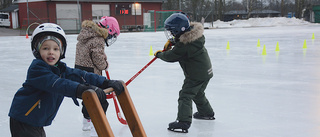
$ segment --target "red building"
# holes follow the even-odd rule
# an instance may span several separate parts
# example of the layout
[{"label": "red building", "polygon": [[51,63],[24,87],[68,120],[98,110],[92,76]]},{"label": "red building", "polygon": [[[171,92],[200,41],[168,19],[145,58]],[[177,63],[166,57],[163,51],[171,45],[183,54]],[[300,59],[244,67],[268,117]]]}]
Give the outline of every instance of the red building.
[{"label": "red building", "polygon": [[17,0],[14,2],[19,4],[19,24],[21,29],[27,28],[31,24],[35,22],[40,23],[49,22],[59,24],[65,31],[70,32],[79,32],[81,28],[80,28],[82,20],[92,20],[97,21],[103,16],[111,16],[115,17],[118,21],[121,29],[124,30],[135,28],[139,29],[149,25],[151,26],[151,16],[149,11],[154,11],[161,10],[164,0],[27,0]]}]

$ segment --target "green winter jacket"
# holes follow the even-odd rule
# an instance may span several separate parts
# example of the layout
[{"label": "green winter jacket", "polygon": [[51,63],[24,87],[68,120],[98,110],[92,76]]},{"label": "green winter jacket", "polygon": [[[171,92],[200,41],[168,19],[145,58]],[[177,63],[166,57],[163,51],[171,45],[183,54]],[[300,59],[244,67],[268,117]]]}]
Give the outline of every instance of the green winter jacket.
[{"label": "green winter jacket", "polygon": [[203,32],[204,30],[202,24],[193,22],[191,24],[192,29],[189,31],[181,35],[179,40],[174,46],[171,50],[166,51],[158,53],[156,56],[161,59],[167,62],[174,62],[178,61],[180,65],[183,70],[185,77],[194,80],[206,80],[212,77],[213,75],[211,62],[207,51],[205,47],[204,48],[205,41],[205,37],[203,36]]}]

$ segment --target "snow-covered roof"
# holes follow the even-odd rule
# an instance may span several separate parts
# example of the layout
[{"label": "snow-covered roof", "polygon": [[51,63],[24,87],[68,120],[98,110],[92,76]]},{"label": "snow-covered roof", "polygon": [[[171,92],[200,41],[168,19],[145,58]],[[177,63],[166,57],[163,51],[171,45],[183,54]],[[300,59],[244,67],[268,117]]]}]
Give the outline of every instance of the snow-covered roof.
[{"label": "snow-covered roof", "polygon": [[[250,12],[252,13],[250,14],[268,14],[272,13],[279,14],[280,12],[279,11],[269,10],[254,10]],[[225,13],[225,15],[229,15],[240,14],[248,14],[248,12],[244,10],[232,10],[234,11],[229,11]]]}]

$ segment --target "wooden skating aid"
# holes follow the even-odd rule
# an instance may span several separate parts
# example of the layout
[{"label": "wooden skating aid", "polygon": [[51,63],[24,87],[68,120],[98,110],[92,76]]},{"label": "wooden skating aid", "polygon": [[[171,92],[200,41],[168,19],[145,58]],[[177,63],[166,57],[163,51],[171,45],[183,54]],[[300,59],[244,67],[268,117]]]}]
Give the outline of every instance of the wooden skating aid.
[{"label": "wooden skating aid", "polygon": [[[147,137],[141,122],[134,105],[127,88],[125,83],[123,83],[124,90],[121,94],[117,96],[118,101],[121,107],[127,122],[130,129],[133,137]],[[109,88],[104,90],[106,94],[113,91],[113,88]]]},{"label": "wooden skating aid", "polygon": [[[92,120],[94,126],[99,137],[114,137],[114,135],[106,117],[104,113],[98,98],[94,90],[86,90],[82,95],[83,100],[85,105]],[[123,83],[124,88],[124,92],[117,96],[118,101],[121,107],[129,127],[133,137],[147,137],[139,117],[136,110],[129,93],[125,83]],[[109,88],[104,90],[106,94],[113,91],[113,88]]]},{"label": "wooden skating aid", "polygon": [[82,98],[88,112],[95,128],[97,133],[99,137],[114,137],[114,135],[108,121],[104,112],[97,96],[97,95],[94,90],[91,89],[86,91],[82,94]]}]

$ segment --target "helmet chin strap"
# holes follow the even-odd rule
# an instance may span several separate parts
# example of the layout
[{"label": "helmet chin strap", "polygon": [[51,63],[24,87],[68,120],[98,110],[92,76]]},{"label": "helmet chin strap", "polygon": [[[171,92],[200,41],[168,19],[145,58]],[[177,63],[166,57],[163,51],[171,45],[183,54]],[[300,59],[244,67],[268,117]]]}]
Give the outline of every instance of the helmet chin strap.
[{"label": "helmet chin strap", "polygon": [[106,46],[109,47],[108,40],[109,39],[105,39]]}]

